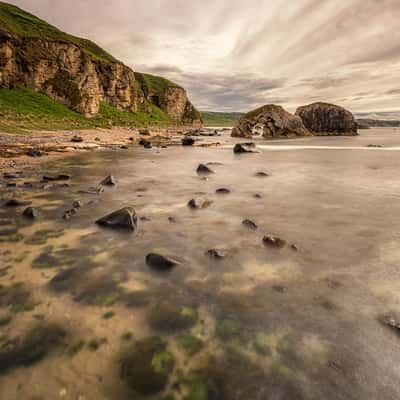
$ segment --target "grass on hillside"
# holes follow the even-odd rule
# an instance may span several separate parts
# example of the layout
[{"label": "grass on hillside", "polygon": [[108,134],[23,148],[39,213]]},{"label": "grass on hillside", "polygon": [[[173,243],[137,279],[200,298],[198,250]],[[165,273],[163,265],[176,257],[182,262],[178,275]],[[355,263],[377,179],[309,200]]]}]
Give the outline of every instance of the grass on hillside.
[{"label": "grass on hillside", "polygon": [[103,61],[110,62],[116,62],[116,59],[97,45],[89,40],[70,35],[49,24],[43,20],[11,4],[0,2],[0,29],[4,29],[11,33],[30,38],[45,38],[64,41],[72,43],[76,45],[93,58]]},{"label": "grass on hillside", "polygon": [[180,86],[169,80],[165,78],[158,76],[143,73],[135,72],[135,76],[138,82],[141,84],[142,88],[147,88],[156,93],[162,92],[168,88],[172,87],[179,88]]},{"label": "grass on hillside", "polygon": [[96,128],[108,128],[115,126],[143,127],[151,125],[176,125],[176,121],[173,121],[170,117],[157,107],[153,105],[151,114],[141,113],[135,113],[120,111],[108,104],[102,103],[100,107],[100,114],[95,118],[89,119],[44,95],[22,87],[10,90],[6,89],[0,89],[0,132],[17,133],[26,133],[30,131],[51,130],[66,130]]},{"label": "grass on hillside", "polygon": [[230,127],[236,125],[239,120],[243,114],[236,112],[227,113],[221,112],[207,112],[205,111],[200,113],[205,126],[225,126]]}]

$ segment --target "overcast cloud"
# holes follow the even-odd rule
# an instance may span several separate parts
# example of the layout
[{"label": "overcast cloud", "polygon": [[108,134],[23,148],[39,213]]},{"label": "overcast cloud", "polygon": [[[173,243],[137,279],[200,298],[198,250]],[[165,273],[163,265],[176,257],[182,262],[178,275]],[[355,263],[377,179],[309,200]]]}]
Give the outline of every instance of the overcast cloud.
[{"label": "overcast cloud", "polygon": [[400,108],[400,0],[201,0],[68,0],[11,0],[11,2],[28,10],[71,33],[92,39],[134,70],[161,74],[184,86],[195,105],[202,110],[235,111],[246,111],[260,105],[273,102],[293,111],[297,106],[319,100],[340,103],[355,112],[398,112]]}]

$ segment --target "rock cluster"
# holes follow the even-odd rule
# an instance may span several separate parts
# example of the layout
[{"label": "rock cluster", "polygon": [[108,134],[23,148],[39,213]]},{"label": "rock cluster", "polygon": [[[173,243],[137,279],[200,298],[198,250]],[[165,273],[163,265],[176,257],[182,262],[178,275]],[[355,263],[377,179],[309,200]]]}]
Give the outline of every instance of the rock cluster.
[{"label": "rock cluster", "polygon": [[240,137],[251,138],[253,135],[261,133],[263,137],[268,138],[306,136],[310,134],[304,126],[300,117],[291,114],[284,110],[281,106],[273,105],[266,105],[244,115],[239,121],[238,125],[232,130],[231,137]]},{"label": "rock cluster", "polygon": [[314,134],[317,135],[357,135],[357,131],[358,125],[352,113],[342,107],[326,103],[319,102],[300,107],[296,110],[296,115],[302,119],[304,126]]}]

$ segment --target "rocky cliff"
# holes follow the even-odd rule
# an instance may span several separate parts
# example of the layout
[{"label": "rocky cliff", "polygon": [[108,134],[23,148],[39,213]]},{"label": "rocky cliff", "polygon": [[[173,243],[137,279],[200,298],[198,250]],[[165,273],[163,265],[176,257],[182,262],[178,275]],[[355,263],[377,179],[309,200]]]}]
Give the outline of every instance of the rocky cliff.
[{"label": "rocky cliff", "polygon": [[244,115],[239,121],[239,122],[232,132],[232,137],[243,137],[250,138],[255,134],[261,134],[266,138],[294,137],[311,135],[304,126],[301,119],[297,116],[293,115],[286,111],[281,106],[275,105],[266,105]]},{"label": "rocky cliff", "polygon": [[357,135],[357,123],[352,113],[342,107],[336,105],[319,102],[305,106],[299,107],[296,112],[296,113],[302,120],[306,128],[316,135]]},{"label": "rocky cliff", "polygon": [[164,78],[136,73],[92,42],[69,35],[17,7],[0,2],[0,88],[11,88],[17,85],[21,85],[43,93],[89,118],[98,115],[101,101],[107,103],[122,111],[133,112],[143,111],[150,112],[152,105],[156,105],[176,121],[191,124],[201,123],[200,115],[190,102],[184,89]]}]

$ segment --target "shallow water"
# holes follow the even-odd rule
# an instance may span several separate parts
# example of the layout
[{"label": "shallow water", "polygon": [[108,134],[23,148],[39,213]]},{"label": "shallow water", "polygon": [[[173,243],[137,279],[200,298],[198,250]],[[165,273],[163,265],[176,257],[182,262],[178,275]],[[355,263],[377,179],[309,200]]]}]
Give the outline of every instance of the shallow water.
[{"label": "shallow water", "polygon": [[[0,399],[13,399],[196,399],[398,399],[400,395],[400,336],[379,322],[380,315],[398,311],[400,303],[399,238],[400,193],[399,168],[400,130],[383,129],[364,131],[359,137],[309,138],[273,142],[257,139],[258,154],[233,155],[231,138],[220,137],[221,147],[187,148],[178,146],[148,150],[136,147],[87,153],[40,166],[40,170],[26,170],[15,188],[2,187],[2,197],[29,200],[41,213],[33,224],[21,218],[22,208],[0,210],[0,229],[18,227],[18,233],[0,236],[0,284],[13,291],[24,289],[29,295],[15,294],[7,304],[0,299],[0,318],[11,316],[11,321],[0,327],[1,352],[19,343],[32,326],[56,324],[66,332],[61,344],[52,346],[44,356],[26,366],[12,365],[0,372]],[[161,338],[173,362],[163,389],[146,396],[132,389],[121,368],[127,355],[146,346],[142,340],[156,335]],[[135,234],[98,228],[93,221],[123,206],[133,206],[142,219]],[[45,189],[19,187],[23,181],[39,181],[42,174],[71,174],[70,186]],[[145,256],[154,251],[175,258],[181,263],[170,272],[153,271],[145,264]],[[114,174],[118,184],[99,195],[82,194],[78,191],[96,186],[107,174]],[[261,240],[267,233],[287,240],[285,248],[266,247]],[[60,218],[76,199],[84,204],[70,220]],[[204,179],[195,173],[198,163],[207,163],[215,173]],[[186,204],[192,198],[210,203],[206,208],[191,211]],[[211,259],[205,252],[213,247],[226,252],[223,260]],[[246,218],[254,221],[259,229],[251,231],[241,223]],[[214,193],[221,186],[232,191],[224,195]],[[386,145],[382,148],[365,148],[369,143]],[[259,171],[268,172],[267,178],[254,176]],[[172,323],[184,315],[184,324]]]}]

